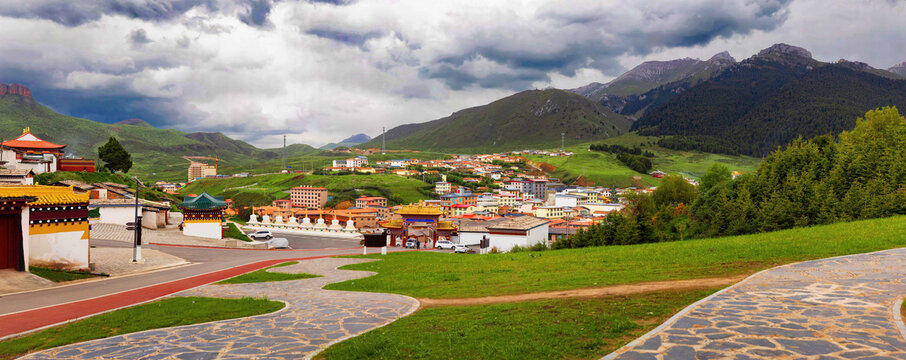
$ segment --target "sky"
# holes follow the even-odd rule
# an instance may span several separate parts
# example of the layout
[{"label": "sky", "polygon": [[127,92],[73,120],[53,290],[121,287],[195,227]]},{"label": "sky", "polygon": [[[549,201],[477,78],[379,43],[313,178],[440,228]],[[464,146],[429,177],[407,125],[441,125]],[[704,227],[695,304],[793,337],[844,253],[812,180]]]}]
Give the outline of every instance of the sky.
[{"label": "sky", "polygon": [[906,0],[667,0],[631,1],[533,0],[436,1],[414,0],[169,0],[28,0],[0,0],[0,82],[27,85],[38,101],[61,113],[109,123],[138,117],[159,128],[171,128],[187,132],[220,132],[263,148],[279,147],[285,134],[290,142],[320,146],[359,133],[377,136],[382,128],[437,119],[461,109],[481,105],[523,90],[573,87],[608,81],[644,61],[689,57],[705,59],[725,50],[740,61],[773,44],[786,43],[807,48],[817,60],[834,61],[843,58],[885,69],[906,60]]}]

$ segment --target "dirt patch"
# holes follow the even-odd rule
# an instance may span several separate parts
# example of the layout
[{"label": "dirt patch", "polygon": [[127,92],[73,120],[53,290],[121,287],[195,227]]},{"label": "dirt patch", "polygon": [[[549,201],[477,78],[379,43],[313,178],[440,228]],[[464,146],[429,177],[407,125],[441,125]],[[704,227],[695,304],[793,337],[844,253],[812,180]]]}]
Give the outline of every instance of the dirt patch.
[{"label": "dirt patch", "polygon": [[441,299],[419,298],[422,307],[483,305],[491,304],[537,300],[569,298],[586,298],[635,294],[655,291],[697,289],[711,288],[733,284],[742,280],[748,276],[744,274],[724,277],[663,281],[649,282],[570,290],[541,292],[524,294],[493,296],[474,298],[461,298]]}]

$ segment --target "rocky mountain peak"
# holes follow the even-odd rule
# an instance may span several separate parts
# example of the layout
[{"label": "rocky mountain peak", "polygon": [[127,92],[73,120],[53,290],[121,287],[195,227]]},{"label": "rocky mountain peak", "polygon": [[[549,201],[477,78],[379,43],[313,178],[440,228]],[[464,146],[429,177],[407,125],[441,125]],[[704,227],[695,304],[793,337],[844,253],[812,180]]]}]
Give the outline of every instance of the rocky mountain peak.
[{"label": "rocky mountain peak", "polygon": [[906,76],[906,61],[900,63],[889,68],[888,71],[902,75]]},{"label": "rocky mountain peak", "polygon": [[622,80],[646,80],[650,81],[658,79],[662,75],[680,68],[689,66],[701,62],[701,60],[687,57],[687,58],[664,61],[646,61],[627,72],[614,79],[613,84]]},{"label": "rocky mountain peak", "polygon": [[708,61],[708,62],[717,63],[735,63],[736,61],[729,53],[728,51],[725,51],[718,53],[711,57]]},{"label": "rocky mountain peak", "polygon": [[790,45],[782,43],[778,43],[760,51],[756,56],[760,57],[781,56],[792,56],[810,59],[812,58],[812,54],[807,50],[803,48]]},{"label": "rocky mountain peak", "polygon": [[26,87],[22,85],[14,83],[8,85],[6,84],[0,83],[0,96],[4,96],[8,94],[11,95],[19,95],[31,99],[32,95],[31,91]]}]

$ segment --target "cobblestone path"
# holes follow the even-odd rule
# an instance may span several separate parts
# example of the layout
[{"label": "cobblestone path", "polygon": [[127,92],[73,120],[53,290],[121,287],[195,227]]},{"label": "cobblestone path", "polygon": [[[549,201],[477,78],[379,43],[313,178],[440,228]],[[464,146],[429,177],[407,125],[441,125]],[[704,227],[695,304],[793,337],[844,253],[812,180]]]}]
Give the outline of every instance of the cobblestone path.
[{"label": "cobblestone path", "polygon": [[660,327],[611,354],[603,359],[740,359],[906,359],[906,340],[896,324],[893,305],[906,293],[906,248],[804,262],[775,268],[762,272],[711,297],[692,305]]},{"label": "cobblestone path", "polygon": [[336,267],[370,260],[327,258],[303,261],[298,264],[269,270],[282,272],[319,274],[325,277],[289,281],[223,285],[207,285],[176,294],[173,296],[200,296],[228,298],[247,297],[262,297],[286,302],[287,306],[278,312],[252,317],[141,332],[60,347],[28,355],[23,359],[300,359],[309,357],[328,345],[389,323],[416,310],[419,305],[417,300],[405,296],[389,294],[321,290],[325,284],[371,276],[372,272],[337,270]]}]

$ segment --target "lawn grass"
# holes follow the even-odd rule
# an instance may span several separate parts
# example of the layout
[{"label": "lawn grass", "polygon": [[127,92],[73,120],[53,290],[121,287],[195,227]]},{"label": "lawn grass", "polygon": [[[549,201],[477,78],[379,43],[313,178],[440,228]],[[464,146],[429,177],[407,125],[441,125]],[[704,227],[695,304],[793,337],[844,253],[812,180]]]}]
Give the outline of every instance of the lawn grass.
[{"label": "lawn grass", "polygon": [[228,222],[228,229],[224,233],[224,237],[231,238],[247,242],[253,241],[234,224],[235,223]]},{"label": "lawn grass", "polygon": [[55,282],[63,282],[84,279],[98,277],[99,275],[92,274],[83,272],[62,270],[38,267],[33,266],[29,266],[29,272],[33,274],[52,281]]},{"label": "lawn grass", "polygon": [[648,244],[557,250],[508,254],[462,255],[427,252],[408,252],[360,256],[370,258],[378,258],[382,261],[348,265],[340,269],[374,271],[375,276],[327,285],[324,289],[397,293],[415,297],[438,298],[458,298],[539,292],[663,280],[700,278],[750,273],[785,263],[894,248],[906,246],[906,215],[888,218],[867,220],[749,235]]},{"label": "lawn grass", "polygon": [[275,265],[248,273],[224,280],[215,284],[230,284],[253,283],[263,282],[284,281],[320,277],[322,275],[318,275],[303,273],[293,273],[271,272],[265,271],[269,269],[281,267],[297,264],[299,261],[292,261]]},{"label": "lawn grass", "polygon": [[122,309],[47,329],[36,333],[0,342],[0,359],[11,359],[29,352],[95,339],[103,338],[146,330],[237,318],[269,313],[283,308],[285,303],[263,299],[246,298],[236,299],[228,299],[197,297],[173,297],[150,303]]},{"label": "lawn grass", "polygon": [[488,305],[426,308],[390,324],[334,345],[318,355],[318,359],[551,359],[558,358],[581,359],[597,359],[650,330],[686,306],[712,293],[718,289],[704,290],[668,291],[621,296],[585,299],[560,299]]}]

